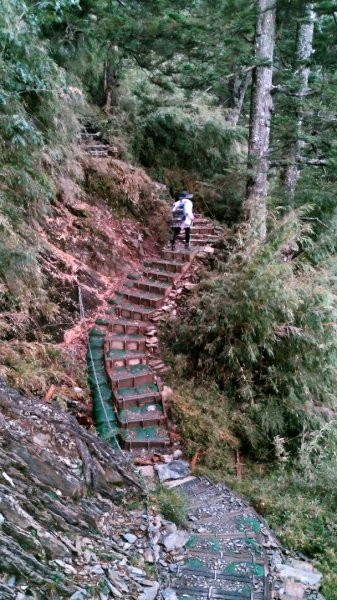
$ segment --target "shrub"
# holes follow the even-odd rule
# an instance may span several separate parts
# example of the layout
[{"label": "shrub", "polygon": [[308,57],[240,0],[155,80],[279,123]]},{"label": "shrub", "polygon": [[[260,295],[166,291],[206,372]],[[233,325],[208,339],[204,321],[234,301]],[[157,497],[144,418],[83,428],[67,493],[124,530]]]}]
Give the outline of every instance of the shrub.
[{"label": "shrub", "polygon": [[177,491],[173,489],[166,488],[165,486],[159,486],[157,492],[157,497],[159,510],[165,518],[179,526],[183,526],[186,521],[188,506],[186,497]]},{"label": "shrub", "polygon": [[[335,383],[337,372],[337,337],[335,327],[337,312],[331,274],[327,271],[314,269],[300,258],[289,260],[289,255],[306,234],[291,214],[281,224],[267,243],[250,257],[242,257],[240,266],[233,258],[224,273],[209,280],[201,287],[199,301],[193,301],[187,316],[171,337],[173,350],[187,354],[191,357],[193,370],[201,380],[215,380],[225,396],[233,401],[233,431],[241,440],[242,446],[260,458],[269,458],[275,451],[277,439],[284,439],[285,451],[296,452],[299,447],[303,430],[312,431],[327,420],[324,410],[335,405]],[[317,377],[317,373],[324,373],[323,377]]]}]

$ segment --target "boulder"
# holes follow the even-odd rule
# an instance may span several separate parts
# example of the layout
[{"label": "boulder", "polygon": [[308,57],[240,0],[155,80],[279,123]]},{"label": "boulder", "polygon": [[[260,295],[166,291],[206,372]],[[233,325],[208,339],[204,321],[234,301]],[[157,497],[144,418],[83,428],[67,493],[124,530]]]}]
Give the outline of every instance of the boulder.
[{"label": "boulder", "polygon": [[190,475],[190,471],[188,463],[182,460],[174,460],[168,464],[160,465],[155,465],[155,469],[156,469],[160,482],[163,482],[169,480],[173,480],[182,478],[186,477]]},{"label": "boulder", "polygon": [[302,583],[306,585],[314,586],[318,586],[322,578],[322,574],[319,572],[308,568],[308,563],[300,561],[296,561],[296,566],[285,564],[276,564],[276,568],[282,580],[292,579],[293,580]]},{"label": "boulder", "polygon": [[178,530],[175,532],[171,533],[165,537],[162,542],[164,546],[166,551],[169,552],[180,549],[180,548],[184,547],[190,538],[190,535],[184,531]]}]

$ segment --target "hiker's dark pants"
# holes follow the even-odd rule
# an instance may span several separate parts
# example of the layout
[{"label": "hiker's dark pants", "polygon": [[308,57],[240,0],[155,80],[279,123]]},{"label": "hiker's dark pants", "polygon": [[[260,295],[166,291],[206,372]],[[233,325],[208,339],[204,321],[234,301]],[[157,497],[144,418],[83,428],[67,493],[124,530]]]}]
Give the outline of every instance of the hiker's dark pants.
[{"label": "hiker's dark pants", "polygon": [[[176,240],[179,235],[181,231],[181,227],[173,227],[172,230],[171,245],[174,249]],[[189,247],[190,242],[191,228],[189,227],[184,229],[185,235],[185,247]]]}]

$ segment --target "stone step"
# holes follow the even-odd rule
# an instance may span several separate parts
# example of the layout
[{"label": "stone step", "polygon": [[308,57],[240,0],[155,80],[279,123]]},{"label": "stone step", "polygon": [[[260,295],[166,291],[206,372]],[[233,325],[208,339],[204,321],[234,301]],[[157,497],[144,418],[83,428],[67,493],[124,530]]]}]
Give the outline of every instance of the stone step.
[{"label": "stone step", "polygon": [[192,229],[192,235],[214,235],[214,227],[212,226],[194,226]]},{"label": "stone step", "polygon": [[143,428],[134,428],[124,429],[120,434],[121,443],[125,449],[130,450],[138,448],[144,448],[148,449],[155,448],[164,448],[170,446],[170,441],[166,427],[145,427]]},{"label": "stone step", "polygon": [[161,282],[167,282],[171,284],[171,285],[180,277],[180,273],[173,273],[151,268],[144,268],[142,273],[146,276],[144,277]]},{"label": "stone step", "polygon": [[206,218],[207,217],[195,217],[193,223],[193,225],[194,227],[202,225],[203,227],[208,225],[210,226],[214,226],[212,221],[211,220]]},{"label": "stone step", "polygon": [[215,244],[218,238],[214,239],[198,238],[193,238],[191,241],[191,245],[194,247],[202,247]]},{"label": "stone step", "polygon": [[108,151],[100,150],[90,150],[86,151],[92,156],[97,157],[108,157]]},{"label": "stone step", "polygon": [[160,294],[165,297],[172,289],[172,284],[165,282],[159,282],[155,280],[148,278],[143,278],[133,282],[133,287],[137,289],[152,293],[159,295]]},{"label": "stone step", "polygon": [[140,407],[134,406],[120,410],[117,414],[117,421],[122,428],[129,427],[136,428],[140,428],[156,426],[161,426],[165,424],[167,420],[167,416],[163,406],[159,403],[146,404]]},{"label": "stone step", "polygon": [[164,260],[183,262],[189,262],[194,258],[195,254],[189,250],[182,249],[178,249],[173,251],[170,249],[166,249],[162,252]]},{"label": "stone step", "polygon": [[119,318],[120,319],[116,318],[111,320],[108,326],[108,332],[115,334],[134,335],[138,335],[142,336],[144,334],[147,327],[147,324],[143,322],[136,323],[134,320],[123,319]]},{"label": "stone step", "polygon": [[122,291],[124,297],[127,301],[137,305],[148,307],[156,309],[162,305],[163,301],[163,296],[149,292],[138,290],[134,288],[130,288],[124,287]]},{"label": "stone step", "polygon": [[108,352],[109,350],[140,351],[144,351],[145,347],[146,337],[142,335],[136,334],[116,334],[112,335],[107,335],[105,338],[105,352]]},{"label": "stone step", "polygon": [[105,144],[101,143],[95,143],[97,144],[92,143],[88,143],[85,145],[85,149],[88,151],[106,151],[106,153],[109,149],[109,146]]},{"label": "stone step", "polygon": [[155,308],[147,307],[143,306],[128,302],[129,301],[121,301],[115,308],[115,314],[120,317],[137,321],[148,321],[153,313],[155,312]]},{"label": "stone step", "polygon": [[150,403],[158,403],[161,399],[161,394],[157,383],[152,383],[143,385],[135,387],[125,387],[114,390],[113,394],[116,406],[119,410],[133,406],[138,406],[140,407]]},{"label": "stone step", "polygon": [[252,597],[251,593],[234,591],[230,592],[226,592],[214,586],[210,586],[197,588],[181,584],[175,588],[178,598],[186,600],[208,600],[212,599],[217,600],[253,600],[264,600],[263,596],[256,594]]},{"label": "stone step", "polygon": [[107,370],[112,370],[119,367],[130,367],[138,365],[142,365],[147,364],[147,358],[143,351],[135,350],[134,351],[130,350],[127,351],[118,349],[109,349],[105,356],[105,362]]},{"label": "stone step", "polygon": [[119,367],[107,370],[110,381],[111,382],[112,390],[129,387],[131,388],[135,388],[142,385],[150,384],[155,382],[155,374],[149,365],[145,364],[140,364],[129,367]]},{"label": "stone step", "polygon": [[162,259],[152,259],[144,262],[144,267],[153,269],[160,270],[172,273],[177,273],[181,274],[185,272],[189,266],[189,262],[178,261],[174,261]]}]

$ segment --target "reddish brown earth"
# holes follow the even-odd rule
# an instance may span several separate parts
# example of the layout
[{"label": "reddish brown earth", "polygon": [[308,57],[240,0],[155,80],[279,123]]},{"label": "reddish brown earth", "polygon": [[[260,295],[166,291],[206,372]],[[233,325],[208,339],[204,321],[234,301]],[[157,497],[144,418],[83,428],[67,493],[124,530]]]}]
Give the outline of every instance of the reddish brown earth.
[{"label": "reddish brown earth", "polygon": [[[129,270],[137,270],[142,260],[157,253],[165,241],[168,231],[168,203],[159,197],[163,194],[162,187],[151,180],[143,170],[109,157],[97,158],[83,154],[76,166],[76,181],[73,172],[71,176],[64,176],[58,180],[57,191],[47,216],[34,223],[34,246],[40,248],[40,263],[44,278],[48,308],[43,311],[37,308],[36,313],[29,315],[29,325],[21,327],[14,325],[13,330],[1,346],[0,353],[0,376],[7,378],[8,382],[19,389],[44,397],[52,385],[57,386],[52,398],[74,396],[73,387],[81,387],[85,390],[79,400],[86,403],[90,400],[85,384],[86,329],[92,327],[95,320],[107,307],[107,300],[121,284]],[[85,323],[79,319],[78,287],[81,287],[86,317]],[[19,323],[20,312],[9,314],[10,323]],[[60,350],[63,357],[52,359],[44,354]]]}]

